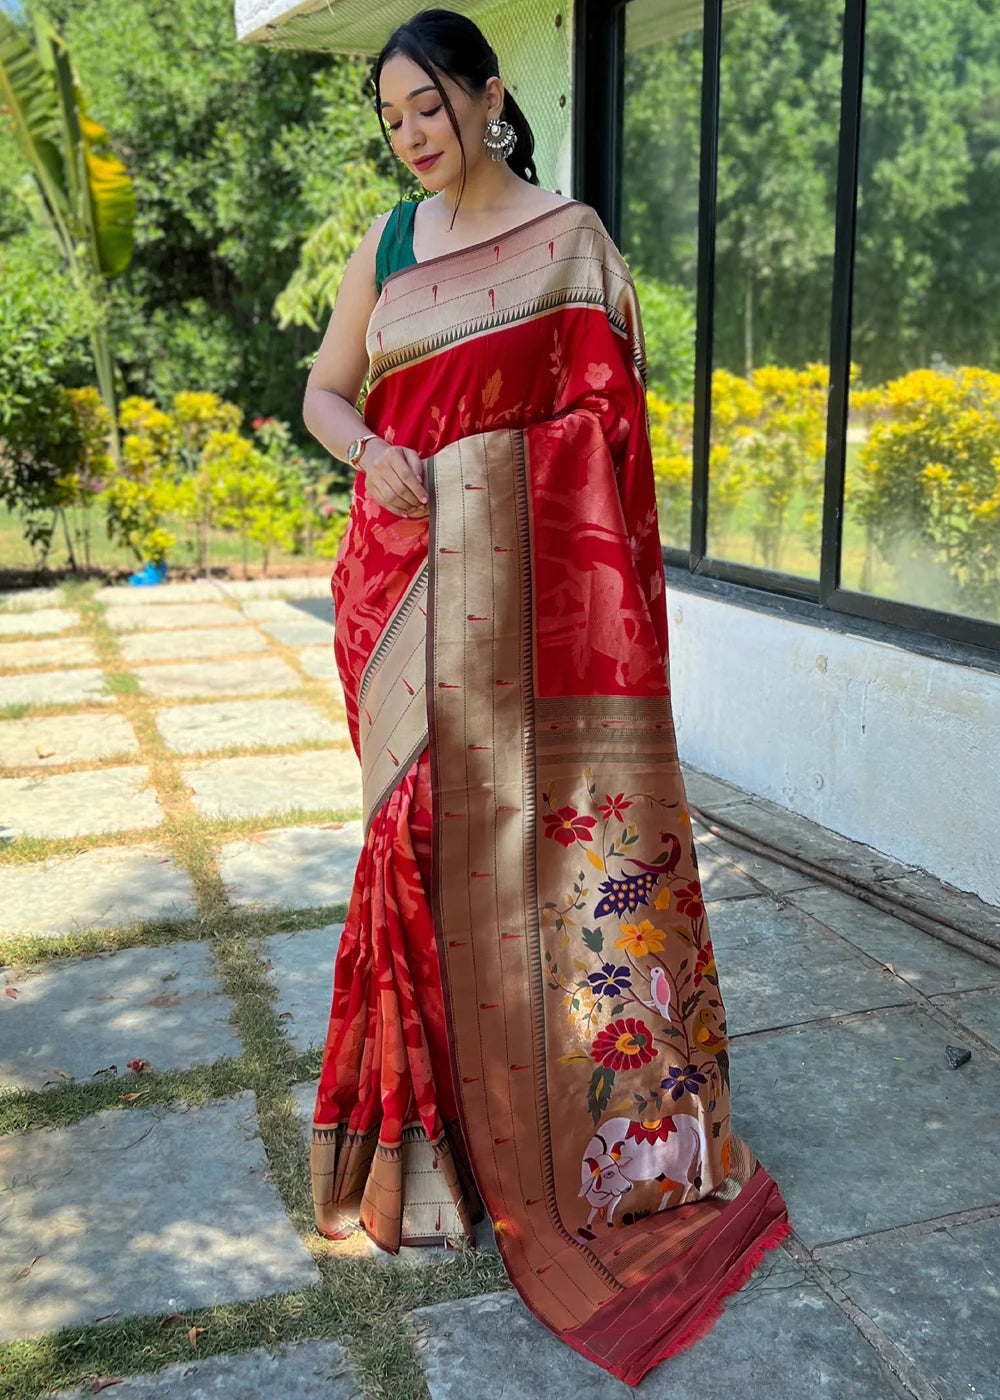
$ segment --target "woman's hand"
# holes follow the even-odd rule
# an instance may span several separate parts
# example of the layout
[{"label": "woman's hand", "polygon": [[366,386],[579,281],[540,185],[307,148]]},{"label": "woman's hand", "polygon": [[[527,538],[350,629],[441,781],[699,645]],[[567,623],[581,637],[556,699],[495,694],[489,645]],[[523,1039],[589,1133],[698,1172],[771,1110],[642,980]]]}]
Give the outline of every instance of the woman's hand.
[{"label": "woman's hand", "polygon": [[365,476],[366,492],[380,505],[396,514],[412,518],[429,515],[423,476],[423,463],[418,453],[409,448],[390,444],[379,438],[367,444],[360,464]]}]

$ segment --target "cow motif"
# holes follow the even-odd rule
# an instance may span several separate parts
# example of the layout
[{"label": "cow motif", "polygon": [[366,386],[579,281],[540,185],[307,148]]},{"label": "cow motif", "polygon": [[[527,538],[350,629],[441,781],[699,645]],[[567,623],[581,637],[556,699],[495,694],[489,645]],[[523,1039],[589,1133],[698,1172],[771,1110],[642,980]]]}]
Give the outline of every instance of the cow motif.
[{"label": "cow motif", "polygon": [[700,1165],[708,1159],[707,1143],[700,1121],[692,1114],[677,1114],[649,1120],[635,1120],[619,1116],[605,1120],[591,1138],[584,1153],[581,1170],[582,1188],[579,1194],[591,1207],[586,1228],[580,1232],[593,1239],[590,1228],[599,1213],[611,1227],[619,1201],[636,1183],[654,1181],[660,1182],[661,1194],[657,1212],[667,1208],[669,1194],[675,1186],[683,1185],[685,1189],[680,1204],[703,1196]]}]

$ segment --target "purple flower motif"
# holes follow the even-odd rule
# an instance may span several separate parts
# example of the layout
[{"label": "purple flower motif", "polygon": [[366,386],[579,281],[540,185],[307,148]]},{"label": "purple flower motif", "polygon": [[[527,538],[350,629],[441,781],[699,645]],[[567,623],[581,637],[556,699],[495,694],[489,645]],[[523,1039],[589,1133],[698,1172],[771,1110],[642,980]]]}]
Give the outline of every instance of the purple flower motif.
[{"label": "purple flower motif", "polygon": [[698,1072],[695,1065],[689,1064],[683,1068],[676,1066],[671,1066],[668,1072],[668,1077],[661,1082],[661,1089],[669,1091],[676,1102],[687,1092],[697,1095],[699,1091],[699,1086],[707,1082],[706,1077]]},{"label": "purple flower motif", "polygon": [[617,967],[611,963],[605,963],[599,972],[589,974],[588,979],[595,996],[617,997],[628,991],[630,987],[630,972],[628,968],[621,966]]}]

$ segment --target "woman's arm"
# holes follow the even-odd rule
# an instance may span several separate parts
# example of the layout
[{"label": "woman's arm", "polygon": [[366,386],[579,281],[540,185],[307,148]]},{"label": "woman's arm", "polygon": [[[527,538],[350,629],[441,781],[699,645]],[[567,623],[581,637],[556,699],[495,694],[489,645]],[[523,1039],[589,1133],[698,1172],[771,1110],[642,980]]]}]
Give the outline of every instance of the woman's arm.
[{"label": "woman's arm", "polygon": [[[377,298],[375,283],[375,252],[389,213],[374,220],[346,267],[320,348],[308,377],[303,401],[303,420],[308,430],[333,456],[346,461],[349,443],[367,433],[367,424],[354,408],[369,366],[365,340],[367,325]],[[377,437],[366,445],[363,460],[367,491],[380,505],[401,515],[427,514],[420,456],[410,448],[391,445]]]}]

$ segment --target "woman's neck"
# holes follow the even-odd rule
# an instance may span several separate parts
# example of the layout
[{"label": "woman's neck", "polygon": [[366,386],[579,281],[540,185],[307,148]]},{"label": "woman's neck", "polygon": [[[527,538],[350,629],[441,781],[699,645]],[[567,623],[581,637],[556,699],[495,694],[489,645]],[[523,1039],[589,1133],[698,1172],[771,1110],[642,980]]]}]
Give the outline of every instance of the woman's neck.
[{"label": "woman's neck", "polygon": [[478,217],[516,201],[526,182],[516,175],[505,162],[481,161],[467,173],[466,183],[459,202],[460,182],[445,187],[440,193],[444,213],[449,222],[458,205],[457,221],[473,221]]}]

